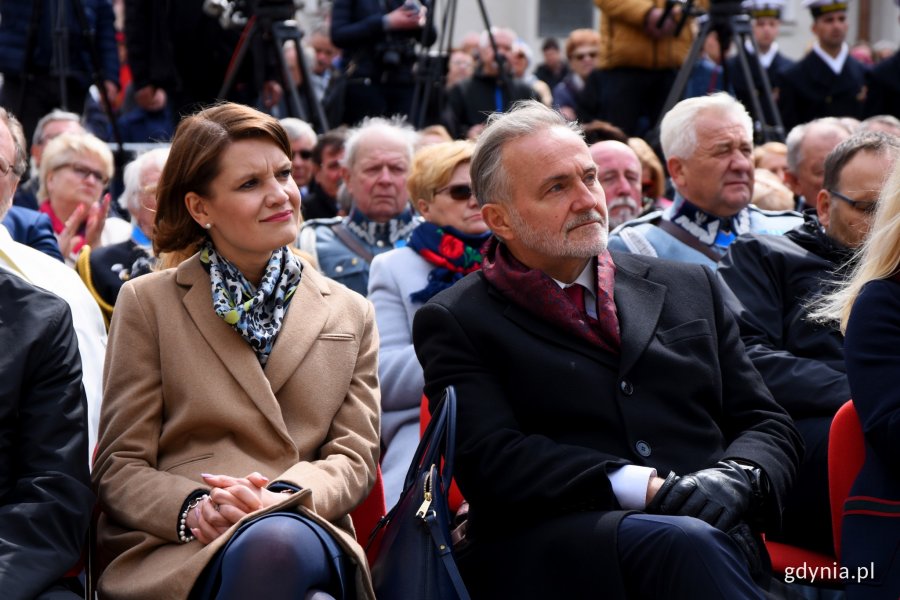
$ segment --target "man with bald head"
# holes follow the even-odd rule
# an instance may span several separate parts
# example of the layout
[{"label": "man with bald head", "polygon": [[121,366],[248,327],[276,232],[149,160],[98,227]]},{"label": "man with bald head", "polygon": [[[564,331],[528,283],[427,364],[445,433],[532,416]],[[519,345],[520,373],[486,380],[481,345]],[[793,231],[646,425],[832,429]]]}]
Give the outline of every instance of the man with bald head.
[{"label": "man with bald head", "polygon": [[609,229],[614,229],[623,223],[639,216],[642,211],[642,166],[636,153],[626,144],[613,140],[605,140],[591,145],[589,149],[591,156],[598,168],[598,179],[606,197]]},{"label": "man with bald head", "polygon": [[796,126],[790,131],[786,141],[787,149],[787,167],[784,177],[786,185],[794,192],[797,210],[804,210],[808,208],[815,208],[817,196],[823,184],[825,158],[838,144],[850,137],[850,131],[835,117],[825,117]]}]

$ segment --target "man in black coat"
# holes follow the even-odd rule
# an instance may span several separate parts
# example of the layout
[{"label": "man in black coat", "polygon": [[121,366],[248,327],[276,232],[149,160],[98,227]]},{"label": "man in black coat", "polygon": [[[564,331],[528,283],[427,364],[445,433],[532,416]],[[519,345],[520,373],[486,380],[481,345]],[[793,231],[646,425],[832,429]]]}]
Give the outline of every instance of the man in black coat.
[{"label": "man in black coat", "polygon": [[508,29],[497,28],[490,31],[497,49],[502,58],[497,60],[487,31],[483,32],[479,41],[479,60],[474,74],[450,88],[442,117],[443,123],[454,137],[462,139],[475,139],[483,128],[488,114],[508,110],[516,101],[534,98],[535,94],[531,87],[524,83],[515,79],[510,71],[509,62],[516,36],[515,32]]},{"label": "man in black coat", "polygon": [[818,194],[817,210],[806,211],[804,224],[782,236],[748,234],[735,240],[717,272],[738,300],[732,304],[749,357],[762,376],[777,402],[790,413],[805,442],[806,453],[783,516],[783,531],[768,537],[831,555],[833,548],[827,477],[827,443],[831,421],[838,408],[851,397],[843,355],[843,337],[836,328],[807,320],[811,302],[821,297],[846,270],[848,262],[866,237],[886,171],[890,173],[900,142],[885,134],[870,132],[855,135],[838,145],[826,158],[823,189]]},{"label": "man in black coat", "polygon": [[545,598],[648,597],[687,598],[756,598],[767,571],[756,533],[765,522],[775,522],[799,459],[800,441],[786,412],[774,402],[744,353],[735,322],[726,309],[712,272],[699,266],[606,251],[607,214],[596,166],[580,133],[558,113],[530,100],[507,114],[493,116],[479,139],[471,165],[473,186],[494,236],[485,252],[484,267],[435,297],[416,313],[413,331],[416,352],[424,368],[425,392],[434,401],[446,385],[455,385],[458,394],[456,480],[470,504],[468,534],[456,557],[473,597]]},{"label": "man in black coat", "polygon": [[60,298],[26,283],[19,277],[0,269],[0,345],[8,350],[0,356],[0,543],[0,588],[4,598],[16,599],[53,598],[77,598],[78,581],[64,576],[78,561],[89,523],[94,497],[90,489],[88,465],[86,461],[88,438],[86,403],[81,381],[81,365],[69,307]]},{"label": "man in black coat", "polygon": [[850,55],[846,39],[849,24],[847,20],[847,2],[843,0],[804,0],[804,5],[810,9],[813,17],[812,31],[816,38],[812,50],[801,60],[784,72],[779,100],[780,111],[786,130],[816,118],[827,116],[862,118],[866,92],[865,83],[867,67]]}]

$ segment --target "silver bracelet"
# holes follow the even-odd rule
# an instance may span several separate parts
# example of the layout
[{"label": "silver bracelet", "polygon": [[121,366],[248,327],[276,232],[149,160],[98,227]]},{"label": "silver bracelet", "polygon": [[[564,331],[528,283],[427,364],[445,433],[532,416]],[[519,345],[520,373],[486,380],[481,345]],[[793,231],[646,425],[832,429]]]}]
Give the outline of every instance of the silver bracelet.
[{"label": "silver bracelet", "polygon": [[189,513],[200,505],[206,496],[199,496],[192,500],[181,514],[179,522],[179,541],[182,543],[188,543],[196,539],[194,535],[190,533],[186,523],[187,516]]}]

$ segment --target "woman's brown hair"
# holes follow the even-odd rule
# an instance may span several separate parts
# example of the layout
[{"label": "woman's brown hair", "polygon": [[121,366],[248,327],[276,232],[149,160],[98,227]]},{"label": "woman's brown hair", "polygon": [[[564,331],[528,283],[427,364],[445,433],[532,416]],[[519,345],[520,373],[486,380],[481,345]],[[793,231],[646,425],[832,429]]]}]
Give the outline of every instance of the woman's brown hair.
[{"label": "woman's brown hair", "polygon": [[[232,142],[248,139],[268,138],[285,152],[286,157],[291,157],[290,143],[283,128],[276,119],[247,106],[233,103],[220,103],[181,120],[174,136],[169,156],[158,183],[157,192],[158,207],[155,222],[154,250],[157,255],[164,253],[185,258],[191,254],[207,236],[206,232],[191,216],[186,207],[185,198],[190,191],[203,196],[209,195],[209,185],[219,173],[221,156]],[[177,265],[178,260],[164,262]]]}]

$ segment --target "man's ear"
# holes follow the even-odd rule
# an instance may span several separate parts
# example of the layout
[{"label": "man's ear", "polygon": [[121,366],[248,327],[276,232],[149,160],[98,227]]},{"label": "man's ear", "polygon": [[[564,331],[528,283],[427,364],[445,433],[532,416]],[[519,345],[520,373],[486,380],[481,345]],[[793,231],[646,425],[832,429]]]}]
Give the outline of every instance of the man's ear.
[{"label": "man's ear", "polygon": [[789,170],[785,170],[783,178],[785,185],[797,196],[801,196],[800,185],[799,179],[796,174]]},{"label": "man's ear", "polygon": [[493,233],[502,240],[507,241],[515,238],[514,231],[510,225],[508,209],[503,203],[487,203],[483,205],[481,210],[483,219]]},{"label": "man's ear", "polygon": [[676,157],[668,158],[666,165],[673,183],[677,189],[684,189],[685,177],[684,161],[680,158]]},{"label": "man's ear", "polygon": [[832,199],[831,194],[829,194],[827,190],[821,189],[818,193],[816,203],[816,210],[819,221],[823,228],[827,230],[830,223],[830,211]]},{"label": "man's ear", "polygon": [[192,218],[202,227],[211,221],[206,206],[206,200],[201,196],[194,192],[189,192],[185,197],[185,205]]}]

